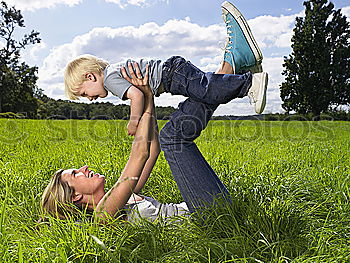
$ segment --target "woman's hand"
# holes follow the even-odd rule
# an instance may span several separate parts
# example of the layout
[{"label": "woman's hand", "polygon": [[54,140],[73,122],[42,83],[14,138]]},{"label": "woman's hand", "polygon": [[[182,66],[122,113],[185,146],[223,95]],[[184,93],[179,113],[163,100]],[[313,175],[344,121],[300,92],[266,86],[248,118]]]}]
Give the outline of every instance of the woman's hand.
[{"label": "woman's hand", "polygon": [[[149,66],[147,63],[146,68],[145,76],[143,77],[138,64],[137,62],[133,62],[134,68],[132,67],[131,63],[128,63],[128,67],[131,78],[128,76],[124,67],[121,68],[121,73],[124,78],[125,79],[132,84],[141,90],[144,94],[149,96],[153,96],[153,94],[149,86],[148,81],[149,70]],[[135,72],[134,70],[135,67]]]}]

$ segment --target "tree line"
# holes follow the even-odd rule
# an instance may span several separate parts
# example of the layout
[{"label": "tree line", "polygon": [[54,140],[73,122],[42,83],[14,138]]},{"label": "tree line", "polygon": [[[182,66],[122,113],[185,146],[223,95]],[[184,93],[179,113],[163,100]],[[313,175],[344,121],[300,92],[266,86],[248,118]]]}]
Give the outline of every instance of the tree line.
[{"label": "tree line", "polygon": [[[73,102],[65,100],[56,100],[46,97],[42,97],[43,103],[38,107],[37,118],[42,119],[129,119],[130,109],[129,105],[123,104],[119,105],[115,105],[109,102],[94,102],[89,104],[85,103]],[[156,106],[156,113],[158,119],[168,119],[171,114],[176,110],[172,107],[162,107]]]},{"label": "tree line", "polygon": [[[304,2],[305,10],[305,17],[297,17],[292,39],[292,53],[284,58],[284,72],[285,79],[280,88],[280,94],[282,101],[282,108],[289,114],[295,114],[317,120],[319,116],[339,111],[344,106],[350,106],[350,27],[346,17],[341,14],[341,10],[335,10],[333,4],[327,0],[309,0]],[[0,51],[0,117],[16,117],[20,116],[30,118],[65,118],[84,119],[103,118],[118,119],[129,118],[129,105],[114,105],[110,103],[98,103],[86,104],[48,98],[36,84],[38,68],[30,66],[20,60],[20,52],[28,46],[40,43],[39,32],[33,31],[25,35],[18,41],[15,37],[15,29],[24,27],[24,19],[20,11],[14,7],[10,7],[3,1],[0,6]],[[166,119],[175,109],[171,107],[157,107],[158,119]],[[339,116],[349,116],[343,109]]]},{"label": "tree line", "polygon": [[[0,118],[23,118],[46,119],[129,119],[130,111],[130,106],[125,104],[115,105],[109,102],[104,102],[82,103],[59,99],[59,100],[52,99],[43,94],[37,101],[38,105],[35,116],[34,114],[26,112],[16,112],[18,113],[8,112],[0,113]],[[172,107],[164,107],[156,106],[156,111],[157,119],[162,120],[170,119],[168,118],[176,109]]]}]

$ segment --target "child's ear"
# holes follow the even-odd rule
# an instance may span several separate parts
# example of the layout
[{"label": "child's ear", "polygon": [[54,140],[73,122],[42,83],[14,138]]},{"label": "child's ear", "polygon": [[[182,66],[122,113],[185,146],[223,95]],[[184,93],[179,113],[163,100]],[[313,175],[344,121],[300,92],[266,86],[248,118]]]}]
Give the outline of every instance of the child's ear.
[{"label": "child's ear", "polygon": [[86,81],[87,80],[96,81],[96,77],[94,73],[86,73],[85,76]]}]

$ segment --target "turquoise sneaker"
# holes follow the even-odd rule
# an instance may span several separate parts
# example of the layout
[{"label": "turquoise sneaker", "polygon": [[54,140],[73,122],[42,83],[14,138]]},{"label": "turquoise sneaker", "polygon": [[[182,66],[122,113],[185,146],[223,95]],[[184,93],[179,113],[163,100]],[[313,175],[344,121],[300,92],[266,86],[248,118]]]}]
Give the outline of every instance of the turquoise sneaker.
[{"label": "turquoise sneaker", "polygon": [[225,47],[224,57],[224,61],[228,62],[233,68],[234,74],[240,73],[245,70],[252,71],[252,73],[259,73],[263,71],[261,64],[263,58],[262,53],[255,40],[247,22],[243,16],[240,12],[234,5],[227,1],[225,1],[221,6],[223,19],[226,24],[228,38]]}]

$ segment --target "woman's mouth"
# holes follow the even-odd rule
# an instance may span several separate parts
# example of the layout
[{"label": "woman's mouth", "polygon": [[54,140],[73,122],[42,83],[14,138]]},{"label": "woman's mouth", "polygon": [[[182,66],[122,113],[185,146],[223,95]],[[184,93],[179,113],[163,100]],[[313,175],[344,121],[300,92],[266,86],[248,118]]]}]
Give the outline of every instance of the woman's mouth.
[{"label": "woman's mouth", "polygon": [[93,171],[89,171],[88,176],[88,178],[92,178],[96,177],[100,178],[104,178],[105,176],[98,173],[94,173]]}]

